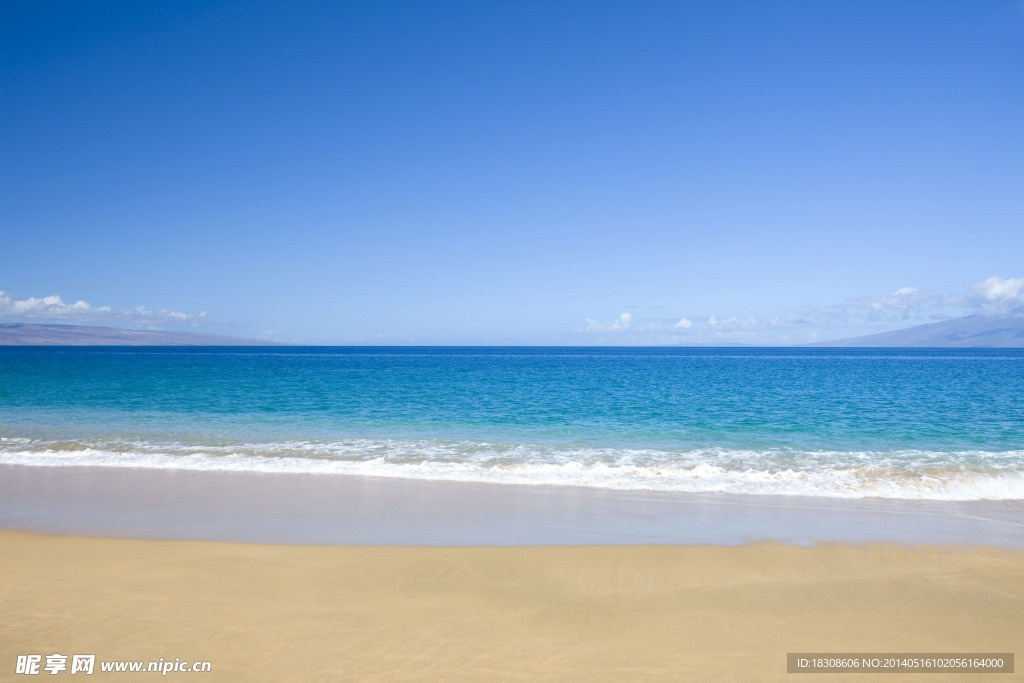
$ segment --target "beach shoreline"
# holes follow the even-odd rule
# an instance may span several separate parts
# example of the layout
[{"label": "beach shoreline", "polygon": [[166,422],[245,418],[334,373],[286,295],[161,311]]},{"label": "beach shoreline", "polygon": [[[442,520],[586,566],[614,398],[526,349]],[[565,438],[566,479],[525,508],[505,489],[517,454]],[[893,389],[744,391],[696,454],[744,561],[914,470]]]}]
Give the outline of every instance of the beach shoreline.
[{"label": "beach shoreline", "polygon": [[54,534],[165,540],[199,540],[301,545],[531,546],[536,545],[738,545],[766,541],[805,546],[821,543],[867,544],[872,542],[973,545],[1024,549],[1024,501],[923,501],[629,491],[559,486],[532,486],[447,482],[338,475],[274,474],[101,467],[39,467],[0,464],[0,529]]},{"label": "beach shoreline", "polygon": [[[1015,653],[1024,639],[1024,553],[1020,503],[848,500],[644,492],[380,479],[368,477],[0,465],[0,644],[0,666],[12,672],[20,655],[93,654],[98,662],[210,662],[209,673],[168,672],[168,679],[245,680],[783,680],[789,652]],[[1013,674],[958,674],[958,680],[1008,680]],[[96,671],[96,679],[124,680],[132,675]],[[887,674],[885,680],[921,680],[920,674]],[[880,680],[873,674],[842,674],[852,680]]]}]

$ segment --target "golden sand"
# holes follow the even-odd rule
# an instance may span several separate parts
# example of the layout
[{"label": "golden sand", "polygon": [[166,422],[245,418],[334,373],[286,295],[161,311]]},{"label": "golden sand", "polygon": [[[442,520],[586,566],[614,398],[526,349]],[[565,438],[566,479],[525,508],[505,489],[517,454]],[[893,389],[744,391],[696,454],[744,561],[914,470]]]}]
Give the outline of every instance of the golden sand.
[{"label": "golden sand", "polygon": [[[823,680],[815,675],[786,674],[786,652],[1024,652],[1024,553],[996,549],[833,545],[803,548],[764,543],[738,547],[621,546],[484,548],[310,547],[58,537],[0,531],[0,661],[5,681],[13,673],[17,654],[95,654],[98,660],[209,660],[212,673],[167,675],[168,680],[782,680]],[[108,680],[156,679],[156,674],[108,674]],[[893,680],[892,676],[844,675],[841,680]],[[978,675],[977,681],[1007,680],[1006,675]],[[925,681],[930,676],[907,674],[904,680]],[[99,672],[83,680],[104,680]]]}]

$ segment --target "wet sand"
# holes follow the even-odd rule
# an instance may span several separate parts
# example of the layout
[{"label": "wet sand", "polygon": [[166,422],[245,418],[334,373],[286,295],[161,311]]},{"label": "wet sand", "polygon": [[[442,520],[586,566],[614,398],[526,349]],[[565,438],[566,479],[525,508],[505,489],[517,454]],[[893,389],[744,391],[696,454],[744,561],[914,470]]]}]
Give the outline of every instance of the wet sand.
[{"label": "wet sand", "polygon": [[207,540],[283,544],[480,546],[633,544],[734,545],[765,541],[807,546],[820,542],[984,545],[1024,549],[1024,501],[988,502],[953,502],[695,494],[424,481],[336,475],[281,474],[89,467],[37,467],[0,464],[0,529],[71,535],[178,540]]}]

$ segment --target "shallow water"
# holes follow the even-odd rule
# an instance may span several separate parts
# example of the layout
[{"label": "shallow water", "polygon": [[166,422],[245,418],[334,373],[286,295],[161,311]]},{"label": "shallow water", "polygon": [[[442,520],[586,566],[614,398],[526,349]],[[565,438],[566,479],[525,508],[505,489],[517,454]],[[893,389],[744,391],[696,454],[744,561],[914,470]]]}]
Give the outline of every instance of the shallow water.
[{"label": "shallow water", "polygon": [[49,348],[0,348],[0,463],[49,466],[80,465],[141,468],[354,474],[417,479],[595,487],[611,489],[947,500],[1024,500],[1024,350],[564,348]]}]

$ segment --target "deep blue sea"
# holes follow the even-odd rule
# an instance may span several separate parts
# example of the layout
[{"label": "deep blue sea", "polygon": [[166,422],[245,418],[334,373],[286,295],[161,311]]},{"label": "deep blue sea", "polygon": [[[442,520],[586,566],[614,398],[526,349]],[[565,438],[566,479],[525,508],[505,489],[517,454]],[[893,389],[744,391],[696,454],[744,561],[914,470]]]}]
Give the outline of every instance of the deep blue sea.
[{"label": "deep blue sea", "polygon": [[337,474],[536,485],[565,485],[640,490],[955,500],[1024,499],[1024,350],[841,349],[286,347],[252,348],[0,347],[0,463]]}]

